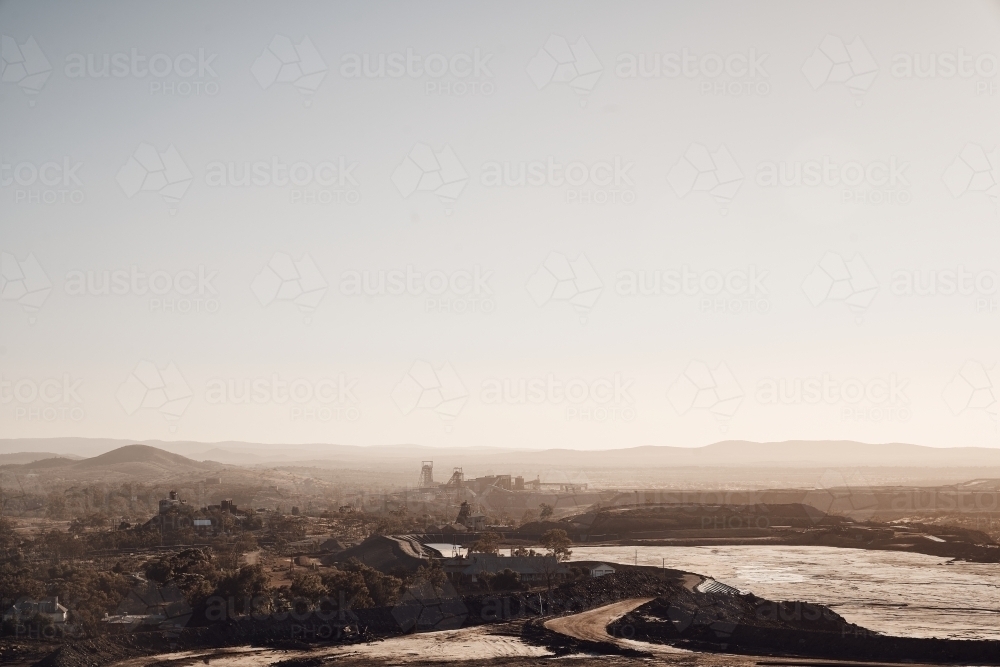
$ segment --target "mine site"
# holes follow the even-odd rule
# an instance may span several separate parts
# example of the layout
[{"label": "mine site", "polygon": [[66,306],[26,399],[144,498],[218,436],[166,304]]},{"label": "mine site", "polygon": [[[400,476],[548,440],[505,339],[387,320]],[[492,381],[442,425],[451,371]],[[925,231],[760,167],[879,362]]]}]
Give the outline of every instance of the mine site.
[{"label": "mine site", "polygon": [[[648,448],[587,452],[570,463],[563,452],[406,447],[338,448],[333,459],[319,450],[301,461],[230,464],[207,457],[248,460],[268,449],[247,443],[212,445],[178,442],[121,445],[101,440],[3,441],[4,449],[43,444],[53,451],[0,453],[3,547],[4,634],[0,647],[5,664],[81,667],[98,663],[133,667],[188,664],[273,665],[529,662],[557,657],[575,662],[657,660],[696,664],[801,664],[808,661],[996,664],[1000,640],[1000,507],[1000,456],[990,450],[965,450],[946,467],[935,448],[843,442],[719,443],[701,448]],[[635,486],[637,461],[661,479],[660,486]],[[987,476],[956,482],[972,468]],[[86,458],[68,452],[106,450]],[[847,455],[856,466],[833,467]],[[730,467],[739,455],[754,463]]]},{"label": "mine site", "polygon": [[1000,667],[1000,0],[0,0],[0,667]]}]

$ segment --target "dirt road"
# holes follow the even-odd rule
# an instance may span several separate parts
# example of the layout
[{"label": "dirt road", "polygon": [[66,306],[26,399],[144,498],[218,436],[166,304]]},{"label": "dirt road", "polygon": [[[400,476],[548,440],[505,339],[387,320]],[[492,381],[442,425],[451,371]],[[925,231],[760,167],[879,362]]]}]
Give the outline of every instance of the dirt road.
[{"label": "dirt road", "polygon": [[[666,645],[637,641],[609,635],[606,630],[607,626],[615,620],[654,599],[654,597],[629,599],[573,615],[554,618],[544,623],[545,629],[584,641],[612,643],[620,647],[652,653],[678,667],[758,667],[763,664],[773,667],[799,667],[806,665],[813,667],[893,667],[885,663],[870,663],[817,659],[764,658],[755,656],[718,653],[699,653]],[[689,581],[684,584],[692,588],[704,579],[696,576]],[[933,665],[914,665],[907,667],[933,667]]]},{"label": "dirt road", "polygon": [[676,657],[682,655],[693,656],[690,651],[663,644],[655,644],[611,636],[607,632],[606,627],[615,620],[654,599],[653,596],[629,599],[569,616],[558,617],[545,622],[546,629],[577,639],[586,641],[611,643],[620,647],[658,654],[670,654]]},{"label": "dirt road", "polygon": [[652,596],[642,598],[632,598],[572,615],[554,618],[544,623],[546,629],[577,639],[586,641],[620,643],[618,639],[609,635],[606,630],[607,626],[615,620],[654,599]]}]

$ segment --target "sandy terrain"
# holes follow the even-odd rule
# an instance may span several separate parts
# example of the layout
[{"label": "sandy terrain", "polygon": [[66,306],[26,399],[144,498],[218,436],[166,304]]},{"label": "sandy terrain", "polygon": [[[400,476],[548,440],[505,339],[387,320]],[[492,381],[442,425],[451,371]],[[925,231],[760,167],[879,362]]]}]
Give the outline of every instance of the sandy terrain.
[{"label": "sandy terrain", "polygon": [[525,643],[516,637],[502,634],[492,634],[490,625],[471,628],[407,635],[370,643],[318,648],[307,652],[252,648],[191,651],[137,658],[115,663],[113,667],[148,667],[155,664],[159,667],[182,667],[188,665],[209,664],[215,667],[264,667],[279,661],[294,658],[328,658],[340,664],[345,661],[361,664],[396,664],[426,662],[448,662],[474,660],[495,660],[501,658],[534,658],[552,655],[546,648]]},{"label": "sandy terrain", "polygon": [[[227,649],[211,649],[170,653],[131,659],[114,663],[111,667],[194,667],[198,665],[211,665],[215,667],[268,667],[279,661],[294,659],[321,659],[332,664],[365,666],[433,664],[447,663],[453,667],[469,665],[536,665],[539,658],[554,656],[548,649],[523,642],[520,638],[503,633],[500,626],[479,626],[471,628],[407,635],[366,644],[317,648],[310,651],[294,651],[246,647]],[[573,615],[551,619],[544,624],[547,629],[581,640],[599,642],[611,642],[621,647],[653,653],[658,662],[686,667],[755,667],[759,665],[787,666],[816,665],[875,667],[886,663],[861,663],[824,660],[769,659],[751,656],[692,652],[683,649],[608,636],[606,630],[607,624],[653,599],[648,597],[629,599]],[[645,664],[649,658],[632,658],[610,655],[581,655],[557,658],[563,666],[598,667]]]}]

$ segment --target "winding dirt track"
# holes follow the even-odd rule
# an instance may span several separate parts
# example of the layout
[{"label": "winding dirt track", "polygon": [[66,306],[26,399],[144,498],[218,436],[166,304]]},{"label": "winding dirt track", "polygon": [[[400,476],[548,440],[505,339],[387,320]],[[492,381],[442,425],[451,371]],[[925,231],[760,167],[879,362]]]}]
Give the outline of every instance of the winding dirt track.
[{"label": "winding dirt track", "polygon": [[623,645],[621,640],[608,634],[606,630],[607,626],[615,620],[654,599],[654,597],[632,598],[572,615],[554,618],[545,622],[544,627],[549,630],[580,640],[596,642],[605,642]]},{"label": "winding dirt track", "polygon": [[[542,647],[524,643],[516,636],[493,634],[487,625],[467,628],[400,636],[365,644],[319,647],[309,651],[282,650],[254,647],[197,650],[139,657],[118,662],[111,667],[201,667],[206,663],[214,667],[272,667],[276,662],[290,658],[316,658],[334,660],[343,666],[372,667],[388,665],[453,663],[464,665],[484,664],[535,665],[538,659],[552,655],[550,651]],[[810,667],[899,667],[898,664],[847,662],[832,660],[809,660],[695,652],[663,644],[642,642],[609,635],[606,627],[615,620],[655,598],[646,597],[629,599],[572,615],[550,619],[543,624],[548,630],[583,641],[608,643],[653,654],[661,663],[677,667]],[[629,666],[637,664],[636,658],[601,655],[575,658],[579,667]],[[934,667],[930,665],[910,664],[906,667]]]},{"label": "winding dirt track", "polygon": [[682,656],[692,657],[696,655],[690,651],[668,645],[643,642],[612,636],[607,633],[607,626],[620,617],[653,600],[654,596],[629,599],[569,616],[555,618],[545,622],[544,627],[551,631],[584,641],[611,643],[622,648],[632,649],[655,654],[670,654],[676,658]]},{"label": "winding dirt track", "polygon": [[[652,653],[671,664],[686,667],[759,667],[763,665],[774,667],[899,667],[898,664],[817,659],[771,658],[748,655],[738,655],[719,653],[699,653],[662,644],[656,644],[626,639],[609,635],[606,629],[611,622],[656,598],[648,597],[629,599],[569,616],[555,618],[543,623],[546,629],[580,640],[610,643],[623,647]],[[692,588],[704,578],[699,576],[684,583]],[[935,667],[929,664],[925,665],[911,664],[906,667]]]}]

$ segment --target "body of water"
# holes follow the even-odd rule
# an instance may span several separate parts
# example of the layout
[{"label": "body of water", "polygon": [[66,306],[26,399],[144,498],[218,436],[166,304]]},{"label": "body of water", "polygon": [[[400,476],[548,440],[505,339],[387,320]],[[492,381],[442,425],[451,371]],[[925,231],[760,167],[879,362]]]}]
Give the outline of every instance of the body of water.
[{"label": "body of water", "polygon": [[960,563],[945,564],[948,559],[913,553],[818,547],[764,546],[676,547],[575,546],[572,559],[657,566],[684,570],[712,577],[724,583],[772,600],[801,600],[827,605],[850,621],[870,629],[898,636],[970,639],[1000,639],[1000,564]]},{"label": "body of water", "polygon": [[432,548],[441,553],[444,557],[461,556],[467,555],[469,549],[456,544],[442,543],[426,543],[425,546]]}]

